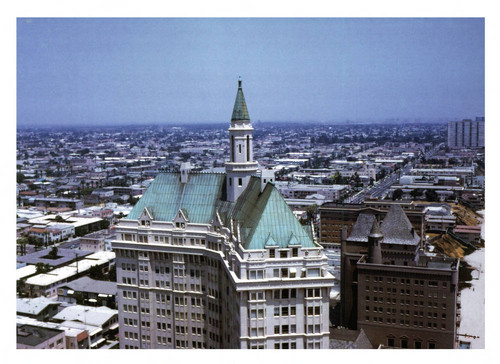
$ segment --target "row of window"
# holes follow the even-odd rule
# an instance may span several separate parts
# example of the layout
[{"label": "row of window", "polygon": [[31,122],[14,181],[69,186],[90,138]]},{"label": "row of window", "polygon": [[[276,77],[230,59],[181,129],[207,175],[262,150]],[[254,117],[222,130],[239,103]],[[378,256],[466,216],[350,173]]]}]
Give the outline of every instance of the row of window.
[{"label": "row of window", "polygon": [[[384,293],[384,288],[382,287],[373,287],[372,291],[370,286],[365,286],[365,291],[368,291]],[[399,292],[400,295],[411,295],[411,290],[409,289],[400,289]],[[421,290],[416,290],[412,292],[414,296],[425,296],[425,292]],[[389,294],[397,294],[398,292],[396,288],[386,288],[386,293]],[[436,291],[434,292],[428,292],[428,297],[431,298],[438,298],[439,294],[440,293]],[[446,298],[446,292],[442,290],[441,295],[442,298]]]},{"label": "row of window", "polygon": [[[157,242],[174,245],[185,246],[205,246],[206,242],[205,239],[194,238],[174,237],[165,236],[159,235],[151,235],[152,239]],[[127,233],[122,233],[121,236],[121,240],[126,241],[136,241],[140,243],[148,243],[150,235],[133,234]],[[176,226],[174,227],[184,229],[186,224],[182,223],[176,222]],[[221,245],[212,243],[210,246],[216,250],[220,250]]]},{"label": "row of window", "polygon": [[[389,277],[385,278],[381,276],[374,276],[373,278],[373,282],[384,282],[395,284],[399,283],[408,285],[412,284],[411,279],[407,278],[402,278],[398,279],[394,277]],[[426,285],[424,280],[416,279],[413,280],[413,281],[413,285],[422,286]],[[428,286],[431,287],[437,287],[439,286],[439,282],[437,281],[428,281]],[[364,281],[369,282],[370,280],[370,276],[366,276]],[[442,282],[442,287],[447,287],[447,282]]]},{"label": "row of window", "polygon": [[[446,328],[446,323],[441,323],[441,325],[438,325],[438,323],[434,322],[427,322],[427,328],[432,329],[436,329],[440,326],[441,330],[445,330]],[[365,321],[369,322],[370,321],[377,323],[383,324],[384,322],[384,318],[382,317],[371,317],[367,315],[366,317],[365,315]],[[394,318],[386,318],[386,324],[389,324],[394,325],[398,324],[398,320]],[[410,326],[410,320],[400,319],[399,321],[399,325],[403,326]],[[413,326],[422,328],[425,327],[423,321],[413,321]]]},{"label": "row of window", "polygon": [[[273,271],[273,278],[296,278],[297,276],[295,267],[291,269],[287,268],[274,268]],[[248,275],[248,280],[262,279],[266,278],[266,270],[262,269],[257,270],[249,270]],[[320,268],[311,268],[302,272],[302,277],[320,277]]]},{"label": "row of window", "polygon": [[[370,300],[370,296],[366,296],[365,301],[366,299],[366,302],[372,301],[376,303],[384,303],[384,299],[381,295],[380,297],[374,296]],[[438,308],[439,306],[438,302],[428,301],[427,303],[427,307],[432,308]],[[397,304],[398,302],[396,298],[391,298],[387,297],[386,300],[386,304]],[[399,302],[400,305],[404,305],[408,306],[411,304],[411,300],[406,299],[400,299]],[[425,302],[423,301],[419,301],[415,300],[414,302],[413,300],[413,306],[419,306],[423,307],[425,306]],[[442,309],[446,309],[447,307],[446,303],[442,303],[441,306]]]},{"label": "row of window", "polygon": [[[289,256],[289,249],[285,250],[279,250],[279,257],[282,258],[288,258]],[[276,258],[276,249],[274,248],[270,248],[269,251],[269,258]],[[292,248],[291,251],[292,254],[290,255],[293,257],[298,257],[298,248]]]}]

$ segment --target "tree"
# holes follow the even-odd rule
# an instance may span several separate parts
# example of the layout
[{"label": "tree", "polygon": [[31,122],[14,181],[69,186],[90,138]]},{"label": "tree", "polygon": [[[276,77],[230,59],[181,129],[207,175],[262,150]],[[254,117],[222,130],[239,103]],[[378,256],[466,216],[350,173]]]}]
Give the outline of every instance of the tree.
[{"label": "tree", "polygon": [[392,199],[394,200],[398,200],[401,199],[404,193],[402,189],[397,189],[393,192],[392,197]]},{"label": "tree", "polygon": [[410,193],[410,195],[411,195],[413,199],[417,199],[418,197],[422,196],[423,192],[423,190],[418,188],[417,189],[413,189]]},{"label": "tree", "polygon": [[64,218],[63,218],[59,215],[57,215],[54,219],[55,222],[63,222],[65,221]]},{"label": "tree", "polygon": [[306,210],[307,222],[314,222],[316,217],[318,205],[314,204],[313,205],[306,207]]},{"label": "tree", "polygon": [[427,191],[426,189],[425,196],[427,201],[435,202],[439,201],[439,197],[436,191],[432,189],[428,189]]},{"label": "tree", "polygon": [[19,183],[23,183],[25,179],[25,175],[23,173],[17,172],[16,179],[18,184]]},{"label": "tree", "polygon": [[46,272],[50,271],[50,266],[49,264],[38,262],[40,263],[36,263],[36,272],[37,274],[44,273],[48,273]]},{"label": "tree", "polygon": [[95,266],[91,266],[88,272],[89,277],[95,280],[106,280],[101,267],[97,265],[93,265]]},{"label": "tree", "polygon": [[51,259],[57,259],[58,255],[58,249],[55,245],[54,247],[52,247],[48,255],[48,258]]},{"label": "tree", "polygon": [[26,283],[26,278],[22,278],[16,281],[16,291],[19,296],[21,296],[24,294],[24,290],[26,286],[25,281]]},{"label": "tree", "polygon": [[100,228],[103,229],[108,229],[110,225],[110,222],[107,220],[102,220],[100,223]]}]

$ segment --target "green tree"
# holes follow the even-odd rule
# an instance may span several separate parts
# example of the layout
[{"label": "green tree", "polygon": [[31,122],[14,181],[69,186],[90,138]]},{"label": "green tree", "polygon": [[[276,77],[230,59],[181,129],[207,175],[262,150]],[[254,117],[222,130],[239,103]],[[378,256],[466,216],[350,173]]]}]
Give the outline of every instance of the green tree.
[{"label": "green tree", "polygon": [[413,199],[417,199],[418,197],[422,196],[423,192],[423,190],[418,188],[417,189],[413,189],[410,193],[410,195],[411,195]]},{"label": "green tree", "polygon": [[93,265],[95,266],[91,266],[88,272],[89,277],[96,280],[106,280],[106,279],[103,273],[102,268],[97,265]]},{"label": "green tree", "polygon": [[23,173],[19,172],[17,172],[16,177],[17,183],[23,183],[25,180],[25,175]]},{"label": "green tree", "polygon": [[58,249],[55,245],[54,247],[52,247],[48,255],[49,259],[57,259],[58,255]]},{"label": "green tree", "polygon": [[435,202],[439,201],[439,197],[436,191],[432,189],[428,189],[427,191],[426,189],[425,196],[427,201]]},{"label": "green tree", "polygon": [[16,291],[19,296],[23,296],[24,295],[24,291],[26,287],[26,278],[22,278],[16,281]]},{"label": "green tree", "polygon": [[48,273],[46,272],[50,271],[50,266],[49,264],[38,262],[40,263],[36,263],[36,272],[37,274],[44,273]]},{"label": "green tree", "polygon": [[309,222],[313,222],[315,221],[318,207],[316,204],[313,204],[313,205],[306,207],[306,219],[309,224]]},{"label": "green tree", "polygon": [[403,194],[404,193],[402,189],[397,189],[393,192],[392,196],[392,200],[398,200],[402,198]]}]

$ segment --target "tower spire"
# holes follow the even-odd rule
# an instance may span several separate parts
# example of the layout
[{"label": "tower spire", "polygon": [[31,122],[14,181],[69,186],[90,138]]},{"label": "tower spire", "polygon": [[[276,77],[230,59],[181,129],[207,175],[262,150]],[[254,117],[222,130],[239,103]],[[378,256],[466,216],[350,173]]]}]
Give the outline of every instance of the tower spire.
[{"label": "tower spire", "polygon": [[230,143],[230,160],[226,162],[227,184],[227,197],[228,201],[236,201],[248,184],[250,177],[257,172],[257,163],[253,161],[253,138],[252,134],[253,130],[247,108],[242,88],[242,80],[239,76],[237,93],[232,115],[229,129]]},{"label": "tower spire", "polygon": [[240,76],[238,82],[238,88],[235,102],[232,115],[231,122],[239,122],[246,121],[250,122],[250,118],[248,112],[242,88],[242,81]]}]

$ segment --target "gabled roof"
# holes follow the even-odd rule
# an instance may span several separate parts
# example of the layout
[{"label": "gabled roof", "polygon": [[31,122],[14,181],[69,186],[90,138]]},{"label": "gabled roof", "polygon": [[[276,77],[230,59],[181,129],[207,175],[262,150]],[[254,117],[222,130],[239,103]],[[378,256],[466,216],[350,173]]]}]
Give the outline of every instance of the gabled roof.
[{"label": "gabled roof", "polygon": [[418,245],[420,238],[415,232],[408,218],[399,204],[391,206],[384,219],[381,226],[381,231],[384,237],[384,244],[390,244]]}]

